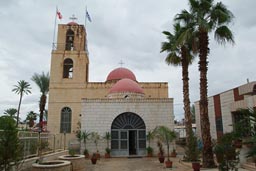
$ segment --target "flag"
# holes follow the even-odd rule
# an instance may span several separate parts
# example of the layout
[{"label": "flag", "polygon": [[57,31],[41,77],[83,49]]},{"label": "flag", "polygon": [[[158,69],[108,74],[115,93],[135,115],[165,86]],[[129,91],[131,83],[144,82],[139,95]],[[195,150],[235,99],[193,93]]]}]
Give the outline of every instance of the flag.
[{"label": "flag", "polygon": [[88,21],[92,22],[91,18],[87,10],[86,11],[86,17],[88,20]]},{"label": "flag", "polygon": [[56,15],[57,15],[59,19],[62,19],[62,15],[60,11],[57,9],[57,11]]}]

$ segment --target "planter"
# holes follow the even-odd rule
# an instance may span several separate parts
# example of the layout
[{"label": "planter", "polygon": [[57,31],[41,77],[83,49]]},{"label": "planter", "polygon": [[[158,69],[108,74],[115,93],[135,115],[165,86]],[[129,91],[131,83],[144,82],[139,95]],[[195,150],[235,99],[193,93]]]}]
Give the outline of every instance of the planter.
[{"label": "planter", "polygon": [[64,171],[70,171],[71,169],[71,162],[67,161],[59,160],[51,160],[53,161],[48,161],[41,163],[36,163],[32,164],[32,171],[61,171],[59,170]]},{"label": "planter", "polygon": [[194,171],[200,171],[200,167],[201,167],[199,162],[192,162],[192,167]]},{"label": "planter", "polygon": [[148,153],[147,156],[148,157],[152,157],[154,155],[152,153]]},{"label": "planter", "polygon": [[177,155],[177,153],[176,152],[172,152],[170,156],[172,157],[176,157]]},{"label": "planter", "polygon": [[166,168],[172,168],[172,164],[173,162],[168,160],[166,161],[165,162]]},{"label": "planter", "polygon": [[158,158],[160,163],[164,163],[165,157],[163,156],[159,156]]},{"label": "planter", "polygon": [[217,163],[221,163],[222,162],[224,158],[224,154],[222,153],[217,153],[215,154],[216,156]]},{"label": "planter", "polygon": [[84,155],[86,159],[87,158],[90,158],[90,155],[88,153]]},{"label": "planter", "polygon": [[92,164],[96,164],[97,160],[97,158],[91,158],[91,162]]},{"label": "planter", "polygon": [[242,140],[235,140],[234,143],[235,148],[242,148]]},{"label": "planter", "polygon": [[97,160],[98,159],[100,159],[101,155],[100,157],[100,153],[96,153]]},{"label": "planter", "polygon": [[77,171],[81,171],[85,170],[85,164],[84,155],[76,155],[72,156],[68,155],[63,155],[65,156],[59,156],[59,159],[62,160],[70,161],[72,164],[73,170]]},{"label": "planter", "polygon": [[110,154],[109,153],[105,153],[105,158],[110,158]]}]

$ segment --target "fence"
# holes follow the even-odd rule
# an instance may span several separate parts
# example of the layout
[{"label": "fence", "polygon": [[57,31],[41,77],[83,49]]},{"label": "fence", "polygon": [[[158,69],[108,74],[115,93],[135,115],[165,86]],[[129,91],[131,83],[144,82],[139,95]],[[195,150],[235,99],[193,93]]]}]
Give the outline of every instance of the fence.
[{"label": "fence", "polygon": [[40,151],[43,154],[54,152],[66,148],[64,147],[65,143],[65,139],[66,139],[64,134],[55,134],[45,133],[33,132],[23,131],[19,131],[18,134],[18,136],[22,145],[23,145],[23,149],[24,157],[27,158],[35,156],[37,156]]}]

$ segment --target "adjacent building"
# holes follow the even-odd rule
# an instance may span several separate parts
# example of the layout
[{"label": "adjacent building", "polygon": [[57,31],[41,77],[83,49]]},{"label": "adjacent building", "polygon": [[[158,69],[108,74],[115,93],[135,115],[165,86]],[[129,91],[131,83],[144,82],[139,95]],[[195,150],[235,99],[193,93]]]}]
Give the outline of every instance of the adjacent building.
[{"label": "adjacent building", "polygon": [[[238,112],[239,109],[244,108],[244,109],[249,108],[254,108],[256,105],[256,82],[254,81],[226,91],[219,94],[217,94],[208,98],[208,111],[210,124],[211,136],[213,139],[217,139],[219,137],[223,135],[223,133],[229,132],[233,131],[233,124],[237,122],[242,118],[243,118],[242,114]],[[201,137],[200,116],[199,105],[199,101],[198,100],[195,104],[197,131],[198,136]]]}]

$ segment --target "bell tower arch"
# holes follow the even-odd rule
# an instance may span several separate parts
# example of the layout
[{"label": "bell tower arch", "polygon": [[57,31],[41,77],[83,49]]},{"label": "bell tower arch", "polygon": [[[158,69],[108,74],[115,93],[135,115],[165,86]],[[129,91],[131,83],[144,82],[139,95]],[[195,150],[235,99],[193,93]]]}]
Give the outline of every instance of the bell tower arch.
[{"label": "bell tower arch", "polygon": [[57,42],[54,44],[52,52],[50,77],[51,80],[50,85],[57,84],[63,84],[67,83],[72,84],[72,83],[79,84],[84,84],[88,82],[88,77],[89,73],[88,72],[89,62],[86,44],[86,31],[84,26],[76,23],[73,21],[67,24],[59,24],[58,29]]}]

